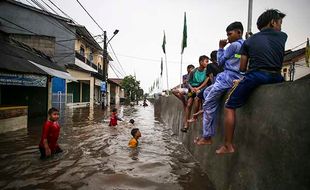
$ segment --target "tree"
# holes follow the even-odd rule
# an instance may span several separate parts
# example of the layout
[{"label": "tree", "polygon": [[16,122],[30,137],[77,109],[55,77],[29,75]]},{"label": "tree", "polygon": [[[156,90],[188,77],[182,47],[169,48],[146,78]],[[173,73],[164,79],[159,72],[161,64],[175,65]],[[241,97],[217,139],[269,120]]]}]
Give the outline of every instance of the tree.
[{"label": "tree", "polygon": [[[126,76],[122,81],[121,85],[125,92],[127,99],[127,101],[136,101],[140,99],[143,95],[143,91],[140,87],[140,82],[136,80],[136,78],[134,76],[130,75],[128,76]],[[142,92],[142,96],[141,94]]]}]

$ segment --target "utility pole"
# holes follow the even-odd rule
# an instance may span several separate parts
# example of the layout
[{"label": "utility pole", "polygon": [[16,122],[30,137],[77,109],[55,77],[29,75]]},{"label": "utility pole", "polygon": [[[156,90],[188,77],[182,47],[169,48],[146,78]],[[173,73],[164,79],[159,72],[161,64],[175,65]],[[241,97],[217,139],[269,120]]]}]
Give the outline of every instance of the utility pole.
[{"label": "utility pole", "polygon": [[103,47],[103,68],[102,72],[103,78],[103,82],[105,83],[106,87],[106,92],[102,92],[102,109],[106,108],[105,107],[105,103],[107,102],[107,95],[106,97],[107,89],[107,77],[108,73],[107,72],[108,64],[107,47],[107,37],[106,32],[105,30],[103,36],[104,34]]},{"label": "utility pole", "polygon": [[[107,47],[110,42],[119,31],[120,30],[115,30],[112,37],[107,41],[107,33],[105,30],[103,36],[104,36],[103,43],[103,60],[104,64],[103,69],[103,78],[106,85],[106,90],[108,86],[107,78],[108,80],[108,67],[109,61],[108,56]],[[106,92],[104,92],[103,94],[102,92],[103,100],[102,104],[102,108],[103,110],[105,106],[104,103],[108,101],[107,100]]]},{"label": "utility pole", "polygon": [[103,71],[104,81],[106,81],[108,73],[107,72],[108,63],[107,48],[107,38],[106,31],[104,31],[104,36],[103,51],[103,55],[104,67]]},{"label": "utility pole", "polygon": [[252,33],[251,29],[252,27],[252,12],[253,4],[253,0],[249,0],[248,9],[248,23],[247,27],[246,38],[248,38]]}]

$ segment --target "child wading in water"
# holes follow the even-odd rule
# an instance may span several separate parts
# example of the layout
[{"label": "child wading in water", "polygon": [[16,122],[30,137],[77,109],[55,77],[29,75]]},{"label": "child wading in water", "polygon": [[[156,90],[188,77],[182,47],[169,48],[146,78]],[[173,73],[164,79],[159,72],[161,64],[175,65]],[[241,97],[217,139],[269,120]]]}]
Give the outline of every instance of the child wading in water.
[{"label": "child wading in water", "polygon": [[118,119],[120,121],[124,121],[122,119],[118,117],[117,110],[118,109],[114,108],[113,107],[111,115],[110,120],[109,126],[116,126],[117,124]]},{"label": "child wading in water", "polygon": [[59,153],[63,151],[62,150],[59,146],[57,142],[60,132],[60,127],[57,121],[58,121],[59,117],[59,112],[56,108],[52,108],[48,110],[48,119],[45,123],[43,127],[42,134],[39,146],[39,148],[41,155],[41,159],[43,159],[52,155],[53,154]]},{"label": "child wading in water", "polygon": [[134,125],[135,120],[134,119],[130,119],[130,121],[129,122],[131,127],[135,126]]},{"label": "child wading in water", "polygon": [[138,140],[141,136],[141,134],[138,128],[135,128],[131,130],[131,135],[134,137],[129,141],[128,146],[131,148],[136,148],[138,145]]}]

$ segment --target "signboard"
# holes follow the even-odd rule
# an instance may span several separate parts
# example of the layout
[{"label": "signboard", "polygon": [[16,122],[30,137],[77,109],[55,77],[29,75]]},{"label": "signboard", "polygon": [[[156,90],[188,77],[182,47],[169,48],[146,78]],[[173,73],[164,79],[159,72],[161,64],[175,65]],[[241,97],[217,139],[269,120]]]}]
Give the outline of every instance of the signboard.
[{"label": "signboard", "polygon": [[102,82],[101,85],[101,92],[104,92],[105,94],[106,90],[106,82]]},{"label": "signboard", "polygon": [[42,87],[46,87],[47,82],[47,78],[46,76],[42,76],[29,74],[17,74],[1,73],[0,71],[0,85],[8,85],[21,86],[25,86]]}]

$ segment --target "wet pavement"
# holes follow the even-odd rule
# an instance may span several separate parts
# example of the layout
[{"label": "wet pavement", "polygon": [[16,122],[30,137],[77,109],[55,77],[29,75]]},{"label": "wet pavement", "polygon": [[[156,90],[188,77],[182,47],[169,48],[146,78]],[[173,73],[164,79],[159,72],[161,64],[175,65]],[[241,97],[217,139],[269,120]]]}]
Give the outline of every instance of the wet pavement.
[{"label": "wet pavement", "polygon": [[[59,143],[64,152],[46,160],[39,160],[38,143],[40,139],[42,125],[44,121],[42,119],[30,124],[29,128],[3,134],[0,134],[0,177],[0,189],[97,189],[118,190],[123,189],[172,190],[176,189],[207,190],[213,189],[207,175],[200,169],[199,165],[173,134],[170,128],[162,123],[159,119],[154,117],[154,111],[153,106],[146,107],[137,106],[122,108],[125,121],[114,128],[108,126],[108,116],[109,110],[105,111],[98,109],[81,108],[69,109],[61,113],[61,118],[59,122],[61,126],[61,134]],[[130,132],[132,127],[128,122],[131,118],[135,119],[135,126],[140,129],[142,135],[137,149],[130,149],[127,145],[131,137]]]}]

